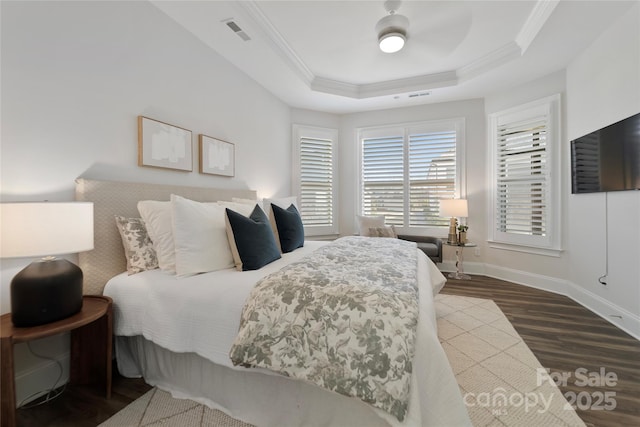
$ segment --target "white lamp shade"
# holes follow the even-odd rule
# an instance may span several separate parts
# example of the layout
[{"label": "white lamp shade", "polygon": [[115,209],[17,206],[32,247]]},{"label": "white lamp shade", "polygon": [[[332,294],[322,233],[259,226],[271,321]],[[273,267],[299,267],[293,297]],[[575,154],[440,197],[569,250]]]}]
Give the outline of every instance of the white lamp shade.
[{"label": "white lamp shade", "polygon": [[27,202],[23,203],[0,203],[0,258],[38,257],[81,252],[93,249],[94,245],[93,203],[83,202]]},{"label": "white lamp shade", "polygon": [[439,215],[442,217],[468,217],[468,205],[466,199],[440,199]]}]

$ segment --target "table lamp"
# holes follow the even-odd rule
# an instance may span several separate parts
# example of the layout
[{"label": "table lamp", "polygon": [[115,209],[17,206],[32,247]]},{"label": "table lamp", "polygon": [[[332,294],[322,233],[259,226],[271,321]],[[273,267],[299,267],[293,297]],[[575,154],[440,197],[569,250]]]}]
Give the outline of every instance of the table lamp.
[{"label": "table lamp", "polygon": [[35,326],[66,318],[80,311],[82,306],[83,272],[78,266],[65,259],[56,258],[52,255],[76,253],[93,249],[93,203],[79,202],[26,202],[22,203],[0,203],[0,258],[45,257],[34,261],[14,276],[10,284],[12,315],[12,321],[15,327]]},{"label": "table lamp", "polygon": [[457,234],[456,230],[457,222],[456,217],[468,217],[468,205],[466,199],[440,199],[439,213],[440,217],[450,217],[450,227],[449,227],[447,243],[452,244],[457,244]]}]

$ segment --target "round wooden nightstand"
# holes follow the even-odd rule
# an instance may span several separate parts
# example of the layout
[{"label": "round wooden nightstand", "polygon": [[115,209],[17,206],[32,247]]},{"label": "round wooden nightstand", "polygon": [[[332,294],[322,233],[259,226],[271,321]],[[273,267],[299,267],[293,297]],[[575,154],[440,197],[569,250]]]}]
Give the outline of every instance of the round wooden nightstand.
[{"label": "round wooden nightstand", "polygon": [[2,426],[15,426],[15,409],[16,403],[14,369],[14,344],[25,342],[71,331],[70,384],[88,384],[95,381],[105,387],[107,399],[111,396],[112,366],[112,299],[105,296],[84,295],[81,311],[67,318],[47,324],[31,327],[16,327],[11,323],[11,313],[3,315],[0,320],[1,342],[1,410]]}]

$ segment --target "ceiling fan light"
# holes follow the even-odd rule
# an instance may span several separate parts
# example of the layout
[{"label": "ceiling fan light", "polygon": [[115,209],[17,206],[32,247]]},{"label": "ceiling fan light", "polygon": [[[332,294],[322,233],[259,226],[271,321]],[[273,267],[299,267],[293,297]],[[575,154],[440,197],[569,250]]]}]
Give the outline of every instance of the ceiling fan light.
[{"label": "ceiling fan light", "polygon": [[379,36],[379,46],[381,51],[385,53],[393,53],[397,52],[402,49],[405,43],[406,38],[402,33],[396,32],[392,32]]},{"label": "ceiling fan light", "polygon": [[376,25],[376,31],[378,35],[378,40],[381,51],[388,53],[393,53],[402,49],[405,43],[407,36],[407,30],[409,26],[408,18],[399,14],[393,13],[380,19]]}]

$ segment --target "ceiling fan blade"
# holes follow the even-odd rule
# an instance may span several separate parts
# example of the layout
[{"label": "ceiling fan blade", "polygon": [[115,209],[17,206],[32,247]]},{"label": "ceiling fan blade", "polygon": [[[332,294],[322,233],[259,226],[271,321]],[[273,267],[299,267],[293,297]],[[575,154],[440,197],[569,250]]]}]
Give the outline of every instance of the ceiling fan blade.
[{"label": "ceiling fan blade", "polygon": [[464,2],[408,2],[407,8],[412,7],[412,11],[406,11],[411,23],[408,34],[409,42],[419,46],[422,54],[426,54],[433,59],[445,57],[451,53],[465,40],[471,28],[472,20],[472,8]]}]

